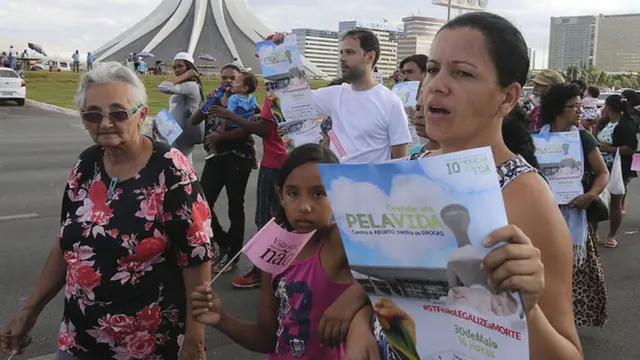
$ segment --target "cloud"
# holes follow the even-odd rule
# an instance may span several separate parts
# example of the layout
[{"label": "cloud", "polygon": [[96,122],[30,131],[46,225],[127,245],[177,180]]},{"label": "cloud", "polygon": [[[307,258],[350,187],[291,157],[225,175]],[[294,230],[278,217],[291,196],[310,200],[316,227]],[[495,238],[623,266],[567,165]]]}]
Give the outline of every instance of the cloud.
[{"label": "cloud", "polygon": [[[27,42],[46,43],[65,49],[63,56],[77,48],[84,52],[96,49],[147,15],[159,4],[162,0],[103,0],[99,1],[71,0],[53,2],[48,0],[2,0],[0,32],[5,41],[0,42],[0,47],[6,47],[5,42],[9,41],[22,48]],[[402,18],[414,14],[442,18],[446,18],[446,9],[433,5],[427,0],[404,0],[398,7],[386,0],[328,0],[302,1],[280,0],[249,0],[249,4],[260,19],[275,30],[288,30],[299,27],[326,29],[337,29],[339,20],[358,20],[380,22],[384,19],[399,24]],[[571,1],[543,0],[532,1],[490,0],[488,10],[505,16],[519,26],[530,46],[537,50],[538,66],[542,65],[542,54],[548,52],[550,16],[591,15],[603,12],[608,14],[640,12],[640,2],[616,0],[607,2],[604,8],[602,0],[581,0],[578,5]]]},{"label": "cloud", "polygon": [[[331,182],[329,189],[329,195],[338,225],[344,230],[349,229],[349,222],[352,222],[351,230],[362,230],[367,232],[375,227],[370,220],[379,225],[383,214],[400,217],[404,214],[412,215],[423,214],[430,218],[435,215],[439,218],[439,209],[456,201],[445,193],[440,187],[418,175],[397,175],[392,182],[389,196],[375,184],[368,182],[359,182],[343,177],[338,178]],[[370,249],[372,253],[381,252],[392,260],[395,265],[415,266],[426,265],[425,257],[438,252],[448,245],[455,247],[454,243],[449,241],[451,234],[448,229],[437,228],[449,236],[425,236],[390,234],[369,235],[353,233],[349,235],[349,241],[355,244],[361,244]],[[347,218],[344,213],[355,214],[366,214],[372,217],[362,216],[362,227],[353,224],[353,217]],[[388,206],[409,208],[413,207],[418,211],[389,211]],[[419,210],[427,205],[435,209],[435,213],[424,213]],[[405,218],[405,226],[394,230],[410,229],[409,220]]]}]

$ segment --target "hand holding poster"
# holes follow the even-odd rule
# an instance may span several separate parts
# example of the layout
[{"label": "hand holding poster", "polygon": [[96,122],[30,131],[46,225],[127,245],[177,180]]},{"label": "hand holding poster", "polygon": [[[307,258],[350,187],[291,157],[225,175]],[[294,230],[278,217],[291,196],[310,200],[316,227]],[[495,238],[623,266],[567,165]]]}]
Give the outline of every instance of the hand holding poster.
[{"label": "hand holding poster", "polygon": [[489,275],[482,269],[482,261],[489,251],[480,244],[491,231],[509,224],[490,148],[480,148],[407,162],[393,162],[371,165],[318,165],[354,275],[370,296],[379,322],[375,332],[383,349],[383,359],[459,359],[464,360],[527,359],[529,347],[521,301],[518,295],[498,291],[490,284]]},{"label": "hand holding poster", "polygon": [[313,102],[311,91],[306,79],[305,71],[298,48],[295,35],[288,35],[283,42],[277,46],[271,39],[257,43],[256,47],[265,81],[265,88],[271,104],[271,110],[277,123],[292,122],[311,120],[316,118],[316,112]]},{"label": "hand holding poster", "polygon": [[536,149],[535,155],[540,165],[541,170],[544,176],[548,181],[554,194],[556,200],[559,205],[565,205],[575,198],[583,194],[584,190],[582,184],[582,180],[584,172],[584,163],[582,145],[578,131],[571,131],[567,132],[548,132],[532,135]]}]

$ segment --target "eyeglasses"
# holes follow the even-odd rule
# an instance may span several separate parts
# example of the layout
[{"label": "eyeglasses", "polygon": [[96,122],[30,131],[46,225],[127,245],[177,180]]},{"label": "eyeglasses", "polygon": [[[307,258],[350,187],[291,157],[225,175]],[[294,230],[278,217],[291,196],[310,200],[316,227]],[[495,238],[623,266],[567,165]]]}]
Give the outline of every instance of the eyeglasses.
[{"label": "eyeglasses", "polygon": [[127,120],[134,114],[140,110],[141,106],[140,106],[130,110],[117,110],[111,111],[106,114],[100,111],[86,111],[81,113],[81,117],[83,121],[90,123],[101,123],[105,116],[109,118],[113,122],[123,122]]}]

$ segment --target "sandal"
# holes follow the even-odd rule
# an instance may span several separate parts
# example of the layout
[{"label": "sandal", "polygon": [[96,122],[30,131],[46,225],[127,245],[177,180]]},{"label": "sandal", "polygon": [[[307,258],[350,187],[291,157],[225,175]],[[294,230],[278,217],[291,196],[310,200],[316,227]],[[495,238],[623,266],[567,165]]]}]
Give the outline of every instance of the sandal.
[{"label": "sandal", "polygon": [[608,248],[616,248],[618,246],[618,242],[614,239],[608,239],[604,244],[605,247]]}]

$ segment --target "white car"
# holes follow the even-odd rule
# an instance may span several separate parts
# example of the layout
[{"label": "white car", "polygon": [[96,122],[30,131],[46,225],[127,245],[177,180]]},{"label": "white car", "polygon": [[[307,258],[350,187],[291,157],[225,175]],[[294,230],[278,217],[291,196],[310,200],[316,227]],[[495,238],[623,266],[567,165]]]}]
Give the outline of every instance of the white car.
[{"label": "white car", "polygon": [[51,66],[55,67],[55,71],[59,72],[66,71],[71,71],[71,67],[70,63],[65,61],[51,60],[46,60],[40,63],[39,63],[32,66],[32,70],[49,70]]},{"label": "white car", "polygon": [[16,102],[19,106],[24,106],[26,99],[26,84],[25,80],[21,78],[17,72],[10,68],[0,67],[0,101],[8,100]]},{"label": "white car", "polygon": [[607,98],[611,95],[620,95],[620,93],[614,92],[603,92],[605,93],[600,93],[600,95],[597,100],[597,104],[598,108],[601,108],[605,106],[605,102]]}]

